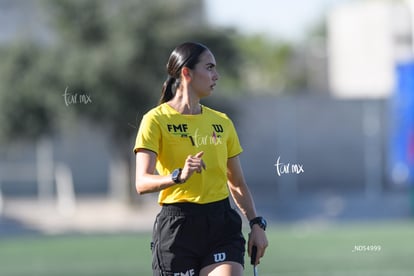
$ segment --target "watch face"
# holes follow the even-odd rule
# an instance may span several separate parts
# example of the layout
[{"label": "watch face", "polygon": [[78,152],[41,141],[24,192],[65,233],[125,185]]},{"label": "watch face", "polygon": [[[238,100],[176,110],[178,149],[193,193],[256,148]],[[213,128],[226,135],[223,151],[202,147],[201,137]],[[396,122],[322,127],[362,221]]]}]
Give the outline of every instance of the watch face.
[{"label": "watch face", "polygon": [[181,173],[181,170],[179,169],[175,169],[172,173],[172,180],[176,183],[178,184],[179,182],[179,177]]},{"label": "watch face", "polygon": [[261,222],[263,230],[264,229],[265,230],[267,226],[267,224],[266,220],[262,218]]},{"label": "watch face", "polygon": [[172,178],[174,179],[178,179],[177,178],[179,174],[179,170],[177,169],[175,169],[172,174]]}]

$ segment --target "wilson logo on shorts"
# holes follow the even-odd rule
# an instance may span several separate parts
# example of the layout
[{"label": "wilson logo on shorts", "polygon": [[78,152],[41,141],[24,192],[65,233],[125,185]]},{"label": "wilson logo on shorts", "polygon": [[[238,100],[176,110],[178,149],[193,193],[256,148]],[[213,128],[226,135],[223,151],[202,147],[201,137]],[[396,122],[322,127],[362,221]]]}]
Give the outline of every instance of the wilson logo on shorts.
[{"label": "wilson logo on shorts", "polygon": [[216,263],[219,262],[223,262],[226,258],[226,254],[223,252],[224,253],[220,253],[214,254],[214,260]]}]

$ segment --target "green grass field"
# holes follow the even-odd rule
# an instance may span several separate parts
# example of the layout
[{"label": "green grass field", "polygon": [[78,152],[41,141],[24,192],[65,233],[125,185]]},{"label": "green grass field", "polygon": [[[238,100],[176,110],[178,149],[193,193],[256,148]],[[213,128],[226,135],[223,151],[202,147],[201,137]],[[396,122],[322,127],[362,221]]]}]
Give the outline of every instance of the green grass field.
[{"label": "green grass field", "polygon": [[[268,232],[270,245],[266,256],[259,267],[259,275],[318,276],[372,276],[381,276],[386,275],[393,276],[414,276],[414,222],[388,222],[371,224],[308,224],[272,225]],[[0,276],[31,275],[47,276],[112,275],[152,275],[150,267],[151,259],[149,246],[150,238],[150,233],[111,235],[102,235],[56,236],[52,237],[42,236],[33,237],[21,236],[10,238],[0,238]],[[245,275],[253,275],[247,256]],[[355,246],[360,246],[357,252],[353,252]],[[374,248],[366,247],[371,245],[378,246]]]}]

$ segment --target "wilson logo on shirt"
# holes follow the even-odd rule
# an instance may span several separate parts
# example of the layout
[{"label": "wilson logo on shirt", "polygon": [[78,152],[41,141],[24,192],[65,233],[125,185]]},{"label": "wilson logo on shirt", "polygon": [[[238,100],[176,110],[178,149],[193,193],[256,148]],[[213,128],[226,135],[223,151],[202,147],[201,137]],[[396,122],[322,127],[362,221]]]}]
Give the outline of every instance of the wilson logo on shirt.
[{"label": "wilson logo on shirt", "polygon": [[224,131],[224,130],[221,124],[212,124],[214,131],[215,131],[219,133],[223,133]]}]

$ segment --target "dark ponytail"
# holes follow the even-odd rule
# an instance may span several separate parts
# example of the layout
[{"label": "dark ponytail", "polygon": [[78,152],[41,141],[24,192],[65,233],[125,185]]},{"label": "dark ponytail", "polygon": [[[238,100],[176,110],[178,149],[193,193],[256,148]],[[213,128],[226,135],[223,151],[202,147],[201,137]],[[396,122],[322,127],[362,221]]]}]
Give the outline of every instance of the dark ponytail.
[{"label": "dark ponytail", "polygon": [[187,42],[176,47],[170,56],[167,65],[168,78],[164,83],[162,89],[161,97],[158,104],[161,104],[170,101],[175,95],[176,91],[180,84],[180,76],[182,67],[187,67],[194,70],[195,65],[199,62],[199,58],[202,53],[208,49],[207,47],[199,43]]},{"label": "dark ponytail", "polygon": [[164,83],[162,88],[162,92],[161,97],[159,102],[160,104],[166,102],[170,101],[174,96],[175,94],[175,89],[173,89],[174,83],[175,85],[176,79],[173,77],[169,76],[165,82]]}]

